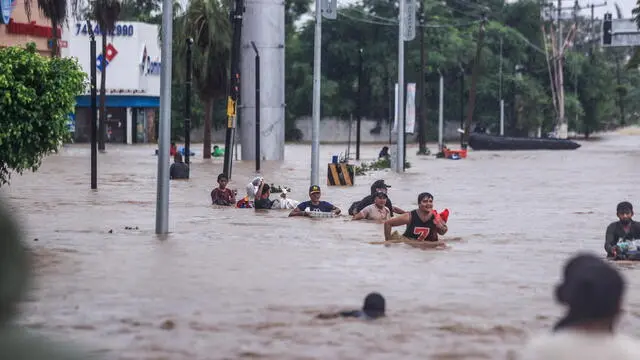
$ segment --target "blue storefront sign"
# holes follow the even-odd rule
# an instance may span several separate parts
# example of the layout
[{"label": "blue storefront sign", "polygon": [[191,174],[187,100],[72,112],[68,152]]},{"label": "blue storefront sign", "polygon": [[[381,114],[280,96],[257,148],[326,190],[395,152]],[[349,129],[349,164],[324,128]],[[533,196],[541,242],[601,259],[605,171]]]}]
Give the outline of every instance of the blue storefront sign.
[{"label": "blue storefront sign", "polygon": [[0,10],[2,14],[2,21],[4,24],[8,24],[10,20],[12,11],[14,6],[16,5],[16,0],[0,0]]}]

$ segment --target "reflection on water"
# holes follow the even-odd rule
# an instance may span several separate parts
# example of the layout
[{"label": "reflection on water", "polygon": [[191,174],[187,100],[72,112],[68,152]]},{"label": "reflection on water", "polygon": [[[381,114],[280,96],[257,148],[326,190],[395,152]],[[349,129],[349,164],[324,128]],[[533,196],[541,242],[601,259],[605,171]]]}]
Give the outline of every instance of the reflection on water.
[{"label": "reflection on water", "polygon": [[[191,180],[171,183],[170,230],[168,241],[158,241],[154,234],[156,159],[153,146],[109,146],[108,153],[99,156],[99,192],[89,190],[89,147],[74,145],[46,159],[38,173],[14,177],[12,186],[3,190],[26,223],[36,258],[38,281],[30,300],[24,304],[23,324],[54,334],[66,335],[99,347],[117,359],[361,359],[365,357],[399,359],[504,359],[508,350],[517,348],[530,333],[548,328],[561,311],[552,301],[552,289],[559,276],[563,260],[579,249],[601,252],[606,224],[614,220],[615,204],[624,198],[637,203],[635,181],[640,175],[639,136],[630,133],[607,136],[600,142],[586,142],[580,150],[564,152],[472,152],[467,160],[454,161],[415,157],[416,148],[409,147],[408,159],[414,166],[404,175],[387,172],[358,177],[353,188],[323,187],[323,198],[346,210],[352,202],[369,193],[370,184],[380,177],[392,185],[389,195],[398,207],[412,209],[421,191],[435,194],[435,208],[451,208],[448,237],[462,237],[445,251],[423,251],[400,244],[389,246],[370,244],[382,240],[382,225],[342,217],[331,219],[287,218],[287,210],[258,213],[245,209],[212,209],[209,194],[222,167],[222,159],[194,160]],[[287,145],[285,164],[262,163],[266,181],[292,187],[291,199],[304,200],[308,188],[310,145]],[[315,313],[358,306],[366,293],[377,290],[386,296],[389,318],[374,322],[314,320]],[[640,290],[630,290],[623,330],[640,336],[639,314]],[[253,172],[253,162],[235,162],[231,186],[242,193]],[[344,151],[344,146],[322,146],[321,160],[329,162],[332,154]],[[636,266],[623,269],[632,287],[639,283]],[[363,147],[363,159],[376,157],[380,146]],[[326,168],[321,166],[321,175],[324,180]]]}]

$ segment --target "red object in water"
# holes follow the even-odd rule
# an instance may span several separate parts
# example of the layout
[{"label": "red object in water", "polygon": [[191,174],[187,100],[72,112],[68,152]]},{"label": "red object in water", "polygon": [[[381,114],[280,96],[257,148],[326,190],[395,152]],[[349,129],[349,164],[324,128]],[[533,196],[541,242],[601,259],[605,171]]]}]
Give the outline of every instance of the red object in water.
[{"label": "red object in water", "polygon": [[445,223],[448,221],[449,211],[448,209],[443,210],[441,213],[438,213],[437,210],[433,209],[432,212],[434,216],[434,218],[439,218],[445,222]]},{"label": "red object in water", "polygon": [[440,217],[446,222],[448,221],[449,213],[450,215],[449,209],[445,209],[440,213]]}]

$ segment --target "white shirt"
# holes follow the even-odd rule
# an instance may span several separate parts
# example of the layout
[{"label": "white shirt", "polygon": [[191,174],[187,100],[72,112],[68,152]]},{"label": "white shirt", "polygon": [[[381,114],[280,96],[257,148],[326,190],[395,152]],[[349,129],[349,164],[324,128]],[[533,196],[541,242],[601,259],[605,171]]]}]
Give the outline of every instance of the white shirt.
[{"label": "white shirt", "polygon": [[621,334],[590,333],[571,330],[561,330],[557,332],[545,334],[532,339],[523,350],[518,360],[635,360],[640,359],[640,343],[637,339]]},{"label": "white shirt", "polygon": [[374,204],[370,204],[364,208],[360,211],[364,216],[365,219],[370,220],[387,220],[391,218],[389,209],[385,206],[379,208]]}]

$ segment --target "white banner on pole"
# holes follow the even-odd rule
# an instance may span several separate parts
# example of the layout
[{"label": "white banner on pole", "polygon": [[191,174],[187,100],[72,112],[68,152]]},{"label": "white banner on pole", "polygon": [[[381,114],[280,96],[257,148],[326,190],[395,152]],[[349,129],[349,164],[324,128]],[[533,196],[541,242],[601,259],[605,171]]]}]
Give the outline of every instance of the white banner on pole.
[{"label": "white banner on pole", "polygon": [[394,105],[394,122],[392,130],[393,133],[397,133],[398,123],[398,89],[399,91],[397,82],[395,85]]},{"label": "white banner on pole", "polygon": [[405,117],[405,133],[413,134],[415,127],[416,104],[415,106],[416,94],[416,83],[408,83],[406,89],[406,94]]},{"label": "white banner on pole", "polygon": [[402,29],[403,33],[403,41],[409,41],[413,40],[416,36],[416,0],[405,0],[404,14],[403,15],[405,19],[404,24],[404,28]]}]

